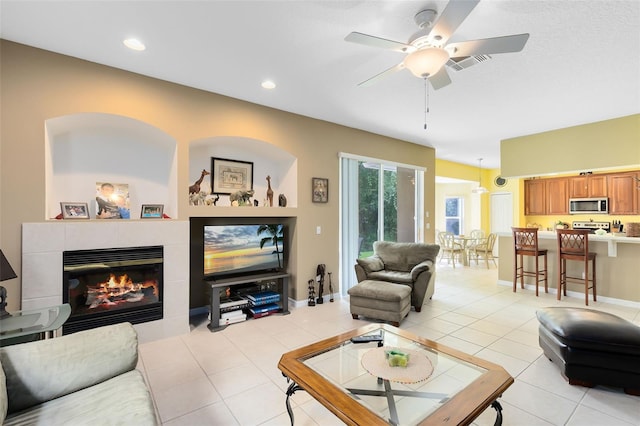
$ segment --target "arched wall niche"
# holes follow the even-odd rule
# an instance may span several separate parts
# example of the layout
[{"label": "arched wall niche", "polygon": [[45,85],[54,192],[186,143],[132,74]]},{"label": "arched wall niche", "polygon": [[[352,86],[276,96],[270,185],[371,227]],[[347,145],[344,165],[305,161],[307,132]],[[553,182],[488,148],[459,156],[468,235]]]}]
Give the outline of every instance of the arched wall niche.
[{"label": "arched wall niche", "polygon": [[[202,170],[212,173],[212,157],[220,158],[253,163],[253,179],[254,199],[258,201],[260,206],[264,206],[268,187],[266,177],[271,176],[271,187],[274,192],[274,207],[278,207],[278,195],[285,194],[287,201],[287,207],[297,207],[297,158],[286,151],[270,143],[260,140],[236,136],[219,136],[200,139],[192,141],[189,146],[189,183],[192,184],[200,178]],[[207,175],[201,183],[201,191],[211,195],[211,176]],[[222,195],[215,206],[231,206],[228,195]],[[211,209],[216,207],[203,206],[202,209]]]},{"label": "arched wall niche", "polygon": [[171,217],[177,218],[177,144],[174,138],[157,128],[141,121],[124,116],[102,113],[78,113],[45,120],[45,164],[46,206],[45,219],[53,218],[60,213],[60,202],[88,202],[90,218],[95,218],[96,182],[125,183],[129,185],[131,218],[140,218],[141,204],[163,204],[165,213]]}]

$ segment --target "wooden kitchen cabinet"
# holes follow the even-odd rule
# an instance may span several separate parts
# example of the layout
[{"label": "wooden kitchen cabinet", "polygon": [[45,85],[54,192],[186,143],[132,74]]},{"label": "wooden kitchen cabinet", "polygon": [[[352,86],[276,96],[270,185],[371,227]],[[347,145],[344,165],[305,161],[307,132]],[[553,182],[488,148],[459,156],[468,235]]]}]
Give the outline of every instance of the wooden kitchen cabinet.
[{"label": "wooden kitchen cabinet", "polygon": [[536,179],[532,180],[525,180],[524,184],[525,200],[525,215],[546,215],[545,203],[546,195],[545,184],[545,180],[541,179]]},{"label": "wooden kitchen cabinet", "polygon": [[575,198],[607,197],[607,175],[602,174],[600,175],[582,175],[569,178],[569,198]]},{"label": "wooden kitchen cabinet", "polygon": [[631,215],[639,213],[638,198],[638,194],[640,190],[639,172],[626,172],[622,173],[608,174],[609,215]]},{"label": "wooden kitchen cabinet", "polygon": [[551,215],[563,215],[568,214],[568,203],[569,195],[568,188],[569,178],[554,178],[552,179],[546,179],[546,214]]}]

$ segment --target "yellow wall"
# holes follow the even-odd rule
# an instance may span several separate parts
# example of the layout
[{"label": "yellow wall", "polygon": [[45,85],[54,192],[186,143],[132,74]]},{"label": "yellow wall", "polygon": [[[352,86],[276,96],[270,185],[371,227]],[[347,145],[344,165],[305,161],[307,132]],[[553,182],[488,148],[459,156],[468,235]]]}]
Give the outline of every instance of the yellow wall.
[{"label": "yellow wall", "polygon": [[472,189],[478,186],[477,183],[436,184],[436,222],[434,226],[440,230],[444,229],[443,217],[444,201],[445,196],[462,196],[465,200],[465,206],[473,208],[473,211],[465,211],[465,214],[475,214],[478,210],[476,200],[479,199],[479,206],[480,218],[475,218],[465,221],[465,232],[475,228],[480,228],[487,233],[491,232],[490,209],[490,193],[495,192],[512,192],[514,196],[514,224],[518,221],[517,213],[521,206],[517,203],[519,195],[518,179],[507,179],[507,183],[502,187],[495,186],[494,179],[501,174],[499,169],[488,169],[476,167],[444,160],[436,159],[436,176],[459,179],[478,183],[478,178],[481,177],[481,184],[490,191],[480,196],[471,193]]},{"label": "yellow wall", "polygon": [[[298,159],[298,197],[296,235],[297,252],[294,264],[291,296],[300,301],[307,298],[307,279],[314,277],[317,264],[322,263],[338,278],[339,252],[339,200],[338,193],[339,167],[338,152],[342,151],[364,156],[425,167],[425,210],[434,211],[435,149],[265,107],[14,43],[2,40],[0,47],[1,130],[0,187],[0,245],[17,272],[21,270],[21,224],[25,222],[42,222],[45,210],[45,119],[86,112],[108,113],[133,118],[156,127],[177,140],[178,188],[185,188],[178,195],[178,219],[187,220],[193,208],[189,208],[186,188],[192,183],[189,174],[189,143],[203,138],[221,136],[239,136],[263,141],[278,146]],[[313,204],[309,193],[311,179],[315,177],[328,177],[332,189],[327,204]],[[9,310],[18,309],[20,298],[20,279],[2,282],[9,291]],[[425,231],[425,241],[433,241],[433,228]],[[322,226],[322,235],[315,235],[316,226]]]},{"label": "yellow wall", "polygon": [[530,135],[501,140],[501,168],[504,176],[527,177],[573,172],[618,169],[628,167],[636,167],[640,165],[640,113],[628,116]]}]

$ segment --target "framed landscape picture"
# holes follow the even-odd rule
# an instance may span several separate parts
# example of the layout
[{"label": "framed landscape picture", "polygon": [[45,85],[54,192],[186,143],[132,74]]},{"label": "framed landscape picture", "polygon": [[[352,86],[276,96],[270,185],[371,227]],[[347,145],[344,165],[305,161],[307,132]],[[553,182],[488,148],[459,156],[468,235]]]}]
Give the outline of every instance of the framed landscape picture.
[{"label": "framed landscape picture", "polygon": [[141,208],[141,219],[154,218],[163,218],[163,212],[164,204],[143,204]]},{"label": "framed landscape picture", "polygon": [[312,177],[312,201],[315,203],[328,203],[328,178],[322,178]]},{"label": "framed landscape picture", "polygon": [[212,193],[217,194],[230,194],[240,190],[247,191],[253,189],[253,163],[235,160],[212,157],[212,164],[211,183]]},{"label": "framed landscape picture", "polygon": [[88,203],[72,202],[61,202],[61,207],[62,215],[63,219],[89,219]]}]

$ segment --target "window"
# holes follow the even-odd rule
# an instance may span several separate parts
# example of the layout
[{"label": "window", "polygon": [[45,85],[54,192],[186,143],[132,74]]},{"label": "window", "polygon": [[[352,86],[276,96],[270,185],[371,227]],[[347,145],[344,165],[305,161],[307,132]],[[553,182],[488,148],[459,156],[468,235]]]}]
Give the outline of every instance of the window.
[{"label": "window", "polygon": [[445,227],[446,231],[458,235],[462,234],[464,230],[462,229],[463,219],[462,215],[463,209],[463,198],[457,197],[445,197]]}]

